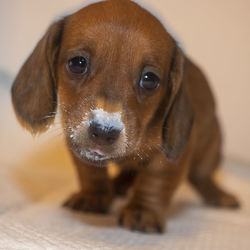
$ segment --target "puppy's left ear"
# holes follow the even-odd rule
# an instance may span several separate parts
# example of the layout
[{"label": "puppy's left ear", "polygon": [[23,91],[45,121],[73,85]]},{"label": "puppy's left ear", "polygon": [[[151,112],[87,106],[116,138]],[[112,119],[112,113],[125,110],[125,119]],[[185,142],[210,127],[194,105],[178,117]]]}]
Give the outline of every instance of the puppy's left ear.
[{"label": "puppy's left ear", "polygon": [[185,58],[180,48],[176,47],[173,57],[170,69],[169,78],[169,85],[170,91],[168,96],[169,100],[166,110],[165,117],[163,125],[163,151],[168,159],[172,161],[177,161],[184,149],[188,141],[191,131],[194,116],[192,108],[187,91],[187,87],[184,80]]},{"label": "puppy's left ear", "polygon": [[21,124],[22,125],[33,133],[43,132],[47,129],[49,124],[53,122],[57,105],[56,76],[56,59],[59,52],[64,22],[63,19],[52,24],[37,45],[20,70],[16,78],[12,87],[12,101],[15,112],[18,119]]}]

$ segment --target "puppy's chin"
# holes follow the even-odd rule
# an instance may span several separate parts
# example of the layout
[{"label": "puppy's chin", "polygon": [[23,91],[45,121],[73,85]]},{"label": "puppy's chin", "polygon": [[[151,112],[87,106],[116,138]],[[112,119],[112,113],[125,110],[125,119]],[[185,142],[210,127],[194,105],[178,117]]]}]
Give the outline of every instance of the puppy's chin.
[{"label": "puppy's chin", "polygon": [[82,148],[81,147],[73,146],[71,144],[71,152],[79,159],[85,163],[89,165],[97,166],[101,167],[105,167],[107,161],[112,159],[112,156],[107,154],[101,153],[101,151],[94,150]]},{"label": "puppy's chin", "polygon": [[78,145],[74,143],[72,143],[68,141],[68,145],[74,155],[83,162],[89,165],[97,166],[100,167],[104,167],[107,165],[107,161],[113,160],[111,161],[116,161],[123,157],[125,156],[123,154],[119,154],[116,152],[111,150],[110,152],[105,151],[100,149],[89,147],[85,147],[82,145]]}]

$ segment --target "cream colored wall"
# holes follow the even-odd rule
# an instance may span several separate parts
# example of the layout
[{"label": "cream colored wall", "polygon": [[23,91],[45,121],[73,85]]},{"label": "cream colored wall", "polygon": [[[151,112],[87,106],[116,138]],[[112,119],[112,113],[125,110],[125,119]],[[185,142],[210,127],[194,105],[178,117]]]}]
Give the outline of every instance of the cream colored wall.
[{"label": "cream colored wall", "polygon": [[[217,99],[221,120],[224,128],[225,138],[225,152],[232,157],[241,159],[250,162],[250,97],[249,99],[250,88],[250,0],[212,0],[208,1],[194,0],[174,0],[136,0],[141,4],[148,7],[155,13],[165,22],[167,21],[178,36],[181,41],[186,53],[199,63],[207,74]],[[16,74],[18,69],[36,43],[51,21],[63,14],[69,12],[79,6],[81,6],[90,1],[74,0],[0,0],[0,68],[3,68],[12,74]]]}]

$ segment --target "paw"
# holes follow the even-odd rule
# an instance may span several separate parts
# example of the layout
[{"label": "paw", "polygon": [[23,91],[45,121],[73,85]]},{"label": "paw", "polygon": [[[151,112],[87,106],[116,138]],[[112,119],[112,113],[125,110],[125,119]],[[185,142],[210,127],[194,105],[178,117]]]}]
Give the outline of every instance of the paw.
[{"label": "paw", "polygon": [[146,233],[163,233],[165,230],[165,218],[164,216],[160,216],[155,212],[151,211],[153,210],[148,210],[144,208],[139,208],[125,207],[121,212],[119,216],[119,225],[126,228],[131,230],[135,230]]},{"label": "paw", "polygon": [[80,192],[79,193],[73,194],[62,206],[67,207],[77,211],[100,213],[105,214],[103,213],[108,213],[110,205],[112,200],[110,196],[109,195],[101,194],[91,194]]},{"label": "paw", "polygon": [[205,200],[205,202],[209,205],[219,207],[223,207],[227,208],[236,209],[240,207],[240,204],[235,196],[232,195],[222,191],[217,193],[216,193],[212,196],[207,197]]}]

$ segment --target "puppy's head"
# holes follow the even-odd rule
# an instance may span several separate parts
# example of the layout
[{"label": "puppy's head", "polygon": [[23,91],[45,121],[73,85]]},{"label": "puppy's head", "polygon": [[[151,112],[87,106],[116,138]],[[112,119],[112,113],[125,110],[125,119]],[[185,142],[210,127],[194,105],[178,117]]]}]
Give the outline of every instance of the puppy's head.
[{"label": "puppy's head", "polygon": [[181,83],[183,78],[184,56],[174,41],[156,18],[133,2],[126,0],[111,0],[91,5],[51,25],[21,69],[14,83],[12,90],[13,103],[17,116],[23,125],[35,133],[44,131],[53,120],[57,105],[62,115],[62,122],[69,147],[80,158],[93,164],[111,159],[118,159],[132,154],[146,143],[161,143],[167,156],[172,159],[178,159],[187,141],[192,122],[192,112],[186,95]]}]

